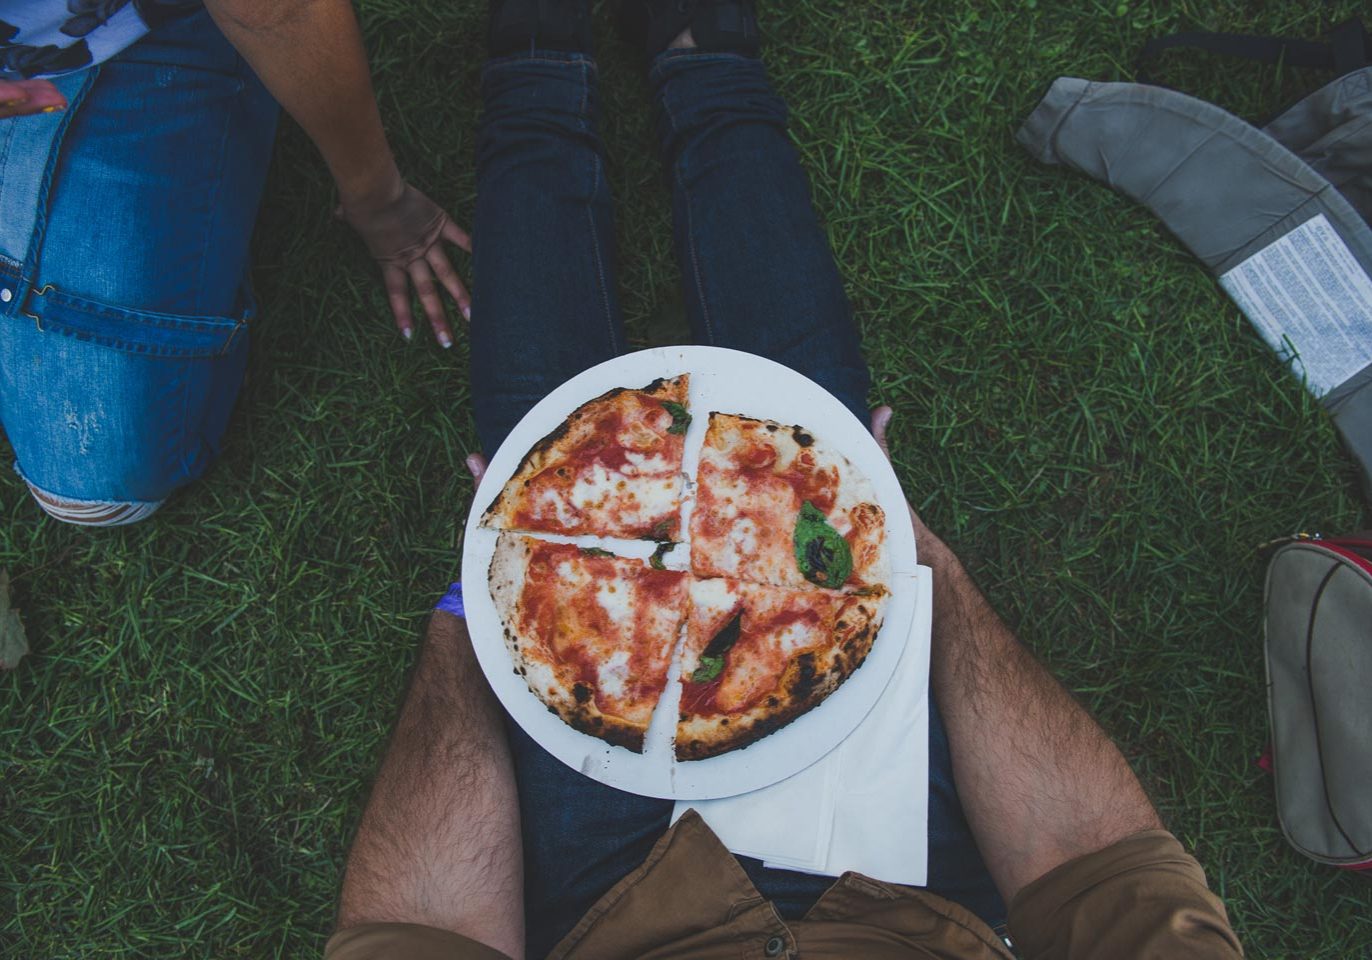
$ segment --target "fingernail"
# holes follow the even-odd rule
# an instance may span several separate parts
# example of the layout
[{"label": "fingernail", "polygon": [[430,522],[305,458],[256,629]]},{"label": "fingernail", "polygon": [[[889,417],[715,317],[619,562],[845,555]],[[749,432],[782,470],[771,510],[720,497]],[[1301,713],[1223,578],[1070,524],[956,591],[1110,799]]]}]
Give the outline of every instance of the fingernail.
[{"label": "fingernail", "polygon": [[471,318],[471,310],[470,306],[463,306],[462,311],[464,318],[469,322]]},{"label": "fingernail", "polygon": [[413,336],[413,329],[407,327],[401,329],[402,337],[408,342],[412,340]]},{"label": "fingernail", "polygon": [[465,463],[469,471],[474,478],[478,476],[482,473],[480,462],[476,454],[472,454],[466,458]]},{"label": "fingernail", "polygon": [[453,341],[451,337],[446,333],[440,333],[439,340],[444,349],[448,349],[452,347]]}]

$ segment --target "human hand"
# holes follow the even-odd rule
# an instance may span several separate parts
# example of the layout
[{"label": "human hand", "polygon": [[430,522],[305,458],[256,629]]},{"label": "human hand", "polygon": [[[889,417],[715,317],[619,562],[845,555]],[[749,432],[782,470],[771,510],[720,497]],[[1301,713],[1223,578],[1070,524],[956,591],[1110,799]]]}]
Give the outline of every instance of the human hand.
[{"label": "human hand", "polygon": [[64,109],[68,106],[66,99],[50,81],[38,79],[8,81],[0,80],[0,119],[52,112]]},{"label": "human hand", "polygon": [[[907,500],[907,506],[922,559],[930,566],[935,566],[941,561],[947,558],[953,558],[951,551],[924,523]],[[886,431],[894,415],[893,409],[887,405],[882,405],[870,410],[870,430],[878,445],[889,461],[891,457]]]},{"label": "human hand", "polygon": [[360,234],[381,269],[389,303],[397,326],[407,341],[413,337],[413,316],[409,297],[412,284],[439,343],[446,349],[452,346],[453,338],[435,282],[435,276],[455,302],[465,319],[470,320],[471,300],[467,290],[449,260],[442,242],[450,242],[468,253],[472,250],[470,236],[453,222],[444,210],[421,192],[397,176],[395,183],[378,198],[345,198],[336,212]]},{"label": "human hand", "polygon": [[479,488],[481,482],[486,472],[488,464],[483,454],[479,453],[472,453],[467,456],[465,463],[473,478],[474,484],[474,489]]}]

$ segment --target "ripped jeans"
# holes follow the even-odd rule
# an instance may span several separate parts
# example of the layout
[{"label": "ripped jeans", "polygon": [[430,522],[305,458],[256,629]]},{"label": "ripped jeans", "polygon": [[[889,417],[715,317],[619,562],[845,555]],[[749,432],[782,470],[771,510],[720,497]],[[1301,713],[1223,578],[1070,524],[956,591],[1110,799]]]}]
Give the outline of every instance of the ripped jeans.
[{"label": "ripped jeans", "polygon": [[20,473],[44,509],[73,523],[128,523],[150,514],[170,493],[201,475],[215,457],[245,370],[252,303],[247,286],[248,247],[273,142],[278,106],[203,10],[159,27],[113,60],[55,80],[71,104],[64,112],[0,120],[0,416]]}]

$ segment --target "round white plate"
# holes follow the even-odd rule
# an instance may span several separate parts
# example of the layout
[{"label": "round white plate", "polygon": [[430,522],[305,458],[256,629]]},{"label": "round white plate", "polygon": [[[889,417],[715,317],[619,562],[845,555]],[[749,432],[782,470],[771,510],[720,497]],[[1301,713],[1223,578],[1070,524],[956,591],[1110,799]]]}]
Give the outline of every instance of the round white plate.
[{"label": "round white plate", "polygon": [[[912,581],[916,565],[915,542],[898,479],[869,432],[836,398],[807,378],[775,362],[743,352],[704,346],[661,347],[624,355],[591,368],[555,389],[525,416],[496,453],[475,496],[465,533],[462,572],[468,625],[476,655],[499,701],[530,736],[565,764],[605,784],[637,794],[670,799],[709,799],[741,794],[773,784],[813,764],[842,742],[869,712],[888,683],[912,628],[917,594]],[[886,538],[893,570],[892,594],[881,629],[865,662],[830,698],[789,725],[746,748],[702,761],[676,762],[671,743],[680,688],[675,657],[666,692],[654,716],[642,755],[575,731],[548,710],[515,672],[503,639],[503,627],[488,590],[488,572],[498,533],[479,524],[484,512],[517,468],[525,453],[583,403],[617,387],[634,388],[689,372],[692,422],[685,438],[685,472],[693,479],[710,412],[718,411],[802,425],[850,460],[872,483],[887,520]],[[653,543],[616,541],[617,552],[647,558],[654,548]],[[668,565],[683,569],[690,550],[683,544],[667,556]],[[594,538],[550,538],[590,544]]]}]

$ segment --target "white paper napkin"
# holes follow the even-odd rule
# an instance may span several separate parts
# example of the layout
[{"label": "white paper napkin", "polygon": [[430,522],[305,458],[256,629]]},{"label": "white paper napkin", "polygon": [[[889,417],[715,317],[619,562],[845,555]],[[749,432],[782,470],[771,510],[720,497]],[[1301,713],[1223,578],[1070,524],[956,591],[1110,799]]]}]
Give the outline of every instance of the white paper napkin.
[{"label": "white paper napkin", "polygon": [[928,750],[928,705],[927,688],[932,598],[932,572],[920,566],[904,586],[917,592],[913,629],[891,679],[869,714],[837,748],[808,768],[770,787],[733,797],[702,801],[677,801],[673,811],[673,823],[688,809],[696,809],[731,852],[762,859],[767,865],[831,876],[852,870],[882,881],[923,886],[927,881]]}]

